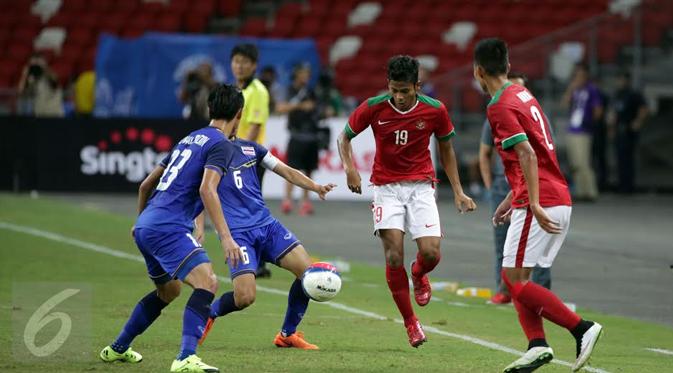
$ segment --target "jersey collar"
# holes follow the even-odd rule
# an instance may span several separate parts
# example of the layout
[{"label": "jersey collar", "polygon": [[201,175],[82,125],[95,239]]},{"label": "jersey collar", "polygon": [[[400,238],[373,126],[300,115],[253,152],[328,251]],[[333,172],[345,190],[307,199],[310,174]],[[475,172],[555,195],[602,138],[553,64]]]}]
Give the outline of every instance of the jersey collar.
[{"label": "jersey collar", "polygon": [[514,83],[507,81],[493,96],[491,100],[488,105],[489,106],[496,103],[499,99],[501,95],[507,87],[508,87]]},{"label": "jersey collar", "polygon": [[400,114],[404,115],[409,113],[415,109],[418,105],[420,101],[417,96],[416,101],[416,102],[411,108],[406,111],[402,111],[396,108],[392,101],[393,99],[392,97],[388,100],[387,101],[392,108],[397,112]]}]

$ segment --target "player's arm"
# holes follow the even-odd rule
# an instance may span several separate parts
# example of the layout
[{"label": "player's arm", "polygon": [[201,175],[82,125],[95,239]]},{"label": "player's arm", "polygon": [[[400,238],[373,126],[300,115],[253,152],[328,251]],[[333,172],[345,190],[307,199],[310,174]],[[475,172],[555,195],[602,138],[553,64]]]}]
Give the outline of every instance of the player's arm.
[{"label": "player's arm", "polygon": [[247,134],[245,134],[245,139],[249,141],[258,142],[258,138],[262,127],[266,122],[269,116],[269,97],[268,92],[258,90],[253,93],[248,103],[247,101],[245,106],[251,106],[246,110],[249,114],[248,120],[249,124],[249,129]]},{"label": "player's arm", "polygon": [[464,194],[460,180],[458,169],[458,164],[454,149],[450,138],[447,140],[439,140],[440,160],[442,167],[448,178],[454,192],[454,198],[455,204],[459,212],[462,213],[476,210],[476,204],[471,198]]},{"label": "player's arm", "polygon": [[350,134],[348,125],[340,134],[337,139],[337,146],[342,165],[346,174],[348,187],[353,193],[362,194],[361,183],[361,177],[353,162],[351,139],[355,136],[351,131]]},{"label": "player's arm", "polygon": [[249,128],[249,130],[245,137],[246,140],[256,142],[259,136],[261,129],[262,124],[260,123],[250,123]]},{"label": "player's arm", "polygon": [[145,208],[149,199],[159,182],[164,172],[165,168],[161,163],[160,165],[156,166],[152,172],[146,177],[140,185],[138,192],[138,198],[137,202],[138,210],[139,215]]},{"label": "player's arm", "polygon": [[540,206],[539,197],[538,161],[536,155],[528,140],[524,140],[515,144],[513,148],[516,153],[526,181],[530,208],[537,220],[541,228],[547,232],[553,234],[561,233],[561,229],[558,222],[553,221],[546,213],[544,209]]},{"label": "player's arm", "polygon": [[204,209],[208,214],[220,239],[222,247],[225,252],[226,260],[230,262],[233,267],[236,268],[240,260],[240,248],[233,239],[225,219],[218,195],[217,188],[221,179],[221,174],[215,170],[206,167],[199,190],[200,196],[204,205]]},{"label": "player's arm", "polygon": [[479,167],[482,179],[486,188],[490,190],[492,185],[492,181],[491,166],[492,161],[491,159],[493,151],[493,147],[480,142],[479,153]]},{"label": "player's arm", "polygon": [[312,191],[318,194],[321,199],[324,200],[327,193],[329,193],[337,185],[331,184],[321,185],[316,182],[299,171],[287,165],[278,159],[265,149],[261,152],[266,152],[261,160],[262,166],[272,171],[285,179],[289,182],[306,190]]}]

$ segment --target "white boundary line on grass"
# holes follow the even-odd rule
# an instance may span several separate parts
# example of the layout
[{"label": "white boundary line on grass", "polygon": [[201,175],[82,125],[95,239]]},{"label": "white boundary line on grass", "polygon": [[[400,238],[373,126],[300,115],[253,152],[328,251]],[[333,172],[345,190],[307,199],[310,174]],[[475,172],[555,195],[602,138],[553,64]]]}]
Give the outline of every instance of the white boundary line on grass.
[{"label": "white boundary line on grass", "polygon": [[667,355],[673,355],[673,351],[668,350],[664,349],[654,348],[646,348],[644,349],[650,351]]},{"label": "white boundary line on grass", "polygon": [[[47,231],[27,226],[18,225],[0,221],[0,229],[3,229],[48,239],[54,241],[68,244],[91,251],[138,262],[144,263],[143,257],[139,255],[135,255],[100,245],[64,236],[60,234]],[[518,356],[522,356],[523,352],[492,342],[466,335],[448,332],[431,326],[423,326],[424,330],[428,332],[468,342],[491,349],[512,354]],[[389,318],[379,314],[348,306],[340,303],[333,302],[317,303],[350,313],[378,320],[388,320]],[[285,296],[287,296],[287,292],[282,290],[257,285],[257,289],[264,292]],[[610,373],[607,371],[599,368],[585,367],[584,370],[595,373]],[[571,367],[572,363],[557,359],[553,359],[552,363]],[[229,278],[218,276],[220,280],[227,283],[232,282]],[[400,318],[393,321],[399,324],[404,324]],[[656,349],[648,349],[653,351]]]}]

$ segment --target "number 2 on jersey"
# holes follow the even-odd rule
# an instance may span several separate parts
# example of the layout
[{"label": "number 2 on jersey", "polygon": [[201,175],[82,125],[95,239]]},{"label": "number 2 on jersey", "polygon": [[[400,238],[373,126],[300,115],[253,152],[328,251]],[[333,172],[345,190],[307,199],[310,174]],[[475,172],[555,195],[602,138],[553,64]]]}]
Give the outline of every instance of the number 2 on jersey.
[{"label": "number 2 on jersey", "polygon": [[531,114],[536,122],[539,122],[545,142],[549,150],[554,150],[554,146],[553,144],[548,138],[543,117],[537,107],[533,105],[533,106],[530,107]]},{"label": "number 2 on jersey", "polygon": [[[170,161],[167,166],[166,169],[162,175],[160,183],[157,185],[156,190],[159,191],[163,191],[167,189],[177,176],[179,172],[191,156],[193,152],[189,149],[185,149],[181,152],[178,150],[173,151]],[[180,160],[174,167],[173,165],[179,156]]]}]

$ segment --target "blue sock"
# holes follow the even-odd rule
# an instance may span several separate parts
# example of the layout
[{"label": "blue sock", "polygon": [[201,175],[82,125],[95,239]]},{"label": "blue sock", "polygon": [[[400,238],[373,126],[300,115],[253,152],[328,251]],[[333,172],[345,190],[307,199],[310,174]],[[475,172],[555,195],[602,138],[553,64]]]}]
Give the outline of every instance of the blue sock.
[{"label": "blue sock", "polygon": [[195,289],[189,299],[186,305],[183,317],[183,326],[181,350],[177,357],[178,360],[182,360],[191,355],[195,354],[198,341],[201,337],[211,310],[210,305],[214,298],[214,294],[207,290],[203,289]]},{"label": "blue sock", "polygon": [[282,328],[282,335],[287,336],[294,334],[298,325],[302,319],[308,306],[309,299],[304,292],[301,284],[301,280],[296,279],[291,286],[288,296],[288,306],[284,322]]},{"label": "blue sock", "polygon": [[118,353],[124,353],[129,347],[134,338],[143,333],[156,319],[160,314],[162,309],[169,305],[159,298],[156,289],[148,294],[138,302],[131,315],[118,337],[111,345],[112,349]]},{"label": "blue sock", "polygon": [[211,306],[211,310],[210,317],[213,318],[226,315],[226,314],[241,310],[235,305],[234,295],[233,291],[225,293],[219,298],[213,302]]}]

